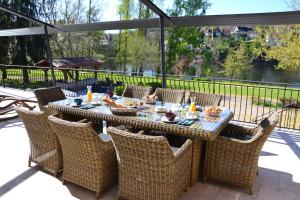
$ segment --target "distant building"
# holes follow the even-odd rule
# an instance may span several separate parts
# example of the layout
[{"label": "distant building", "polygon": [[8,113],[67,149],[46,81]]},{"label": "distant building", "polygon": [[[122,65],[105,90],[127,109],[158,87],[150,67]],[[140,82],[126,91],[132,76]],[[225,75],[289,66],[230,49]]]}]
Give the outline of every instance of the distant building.
[{"label": "distant building", "polygon": [[210,28],[206,29],[203,31],[205,35],[205,36],[210,37],[218,37],[225,36],[221,29],[218,27],[214,28]]},{"label": "distant building", "polygon": [[101,40],[100,39],[100,43],[102,46],[106,46],[109,45],[112,41],[112,35],[110,34],[105,34]]},{"label": "distant building", "polygon": [[256,33],[252,27],[240,26],[234,26],[231,32],[231,36],[232,35],[236,38],[245,37],[249,39],[252,39],[256,37]]}]

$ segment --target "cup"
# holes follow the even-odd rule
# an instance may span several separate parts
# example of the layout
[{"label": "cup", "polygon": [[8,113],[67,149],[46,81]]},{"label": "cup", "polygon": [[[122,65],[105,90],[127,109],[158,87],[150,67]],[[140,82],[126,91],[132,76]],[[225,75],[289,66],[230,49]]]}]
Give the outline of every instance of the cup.
[{"label": "cup", "polygon": [[83,101],[81,98],[76,98],[75,97],[74,102],[77,106],[81,106],[81,105]]}]

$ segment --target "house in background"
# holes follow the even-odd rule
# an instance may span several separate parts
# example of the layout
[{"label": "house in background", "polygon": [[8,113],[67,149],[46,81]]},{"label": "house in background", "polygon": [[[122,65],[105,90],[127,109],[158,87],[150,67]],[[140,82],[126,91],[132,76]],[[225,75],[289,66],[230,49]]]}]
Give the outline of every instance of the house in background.
[{"label": "house in background", "polygon": [[100,41],[100,45],[104,46],[108,46],[112,41],[113,37],[112,38],[112,34],[105,34]]},{"label": "house in background", "polygon": [[255,38],[256,37],[256,33],[255,31],[252,27],[240,26],[234,26],[231,32],[231,34],[235,39],[239,39],[241,37],[245,37],[245,38],[250,40]]}]

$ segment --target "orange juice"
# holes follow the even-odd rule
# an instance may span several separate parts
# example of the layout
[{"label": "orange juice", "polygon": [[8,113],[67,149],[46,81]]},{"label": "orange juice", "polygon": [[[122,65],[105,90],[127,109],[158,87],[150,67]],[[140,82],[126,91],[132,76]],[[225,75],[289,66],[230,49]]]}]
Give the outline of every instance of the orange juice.
[{"label": "orange juice", "polygon": [[87,100],[88,102],[92,102],[92,95],[91,86],[87,86]]},{"label": "orange juice", "polygon": [[196,107],[195,102],[192,102],[189,109],[190,112],[196,112]]}]

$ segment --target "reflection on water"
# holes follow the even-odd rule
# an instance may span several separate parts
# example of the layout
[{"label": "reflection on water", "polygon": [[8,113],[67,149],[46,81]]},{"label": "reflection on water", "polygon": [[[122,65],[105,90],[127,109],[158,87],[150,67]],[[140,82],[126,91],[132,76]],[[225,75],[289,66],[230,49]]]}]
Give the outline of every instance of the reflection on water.
[{"label": "reflection on water", "polygon": [[278,70],[272,67],[266,67],[258,66],[254,66],[250,73],[249,74],[249,79],[255,81],[273,82],[288,83],[300,83],[300,70],[297,72],[294,71]]},{"label": "reflection on water", "polygon": [[[288,83],[294,83],[299,84],[300,82],[300,70],[296,71],[279,70],[269,65],[265,65],[256,63],[248,74],[246,78],[244,79],[248,80],[257,81],[269,82]],[[156,73],[156,71],[151,69],[148,69],[143,71],[143,76],[154,76]],[[127,70],[127,75],[132,75],[134,72],[131,65],[128,65]],[[300,86],[296,86],[299,87],[300,87]]]}]

